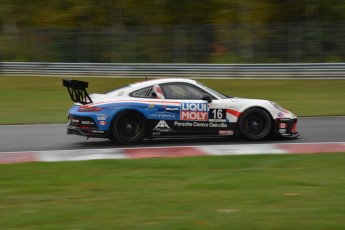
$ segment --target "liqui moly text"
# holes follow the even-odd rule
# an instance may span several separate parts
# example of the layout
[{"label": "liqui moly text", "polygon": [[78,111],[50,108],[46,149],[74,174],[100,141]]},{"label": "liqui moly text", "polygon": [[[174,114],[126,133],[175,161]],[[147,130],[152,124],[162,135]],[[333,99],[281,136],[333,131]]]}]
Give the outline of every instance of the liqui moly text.
[{"label": "liqui moly text", "polygon": [[180,118],[180,120],[199,121],[207,121],[208,119],[208,104],[206,103],[181,103]]}]

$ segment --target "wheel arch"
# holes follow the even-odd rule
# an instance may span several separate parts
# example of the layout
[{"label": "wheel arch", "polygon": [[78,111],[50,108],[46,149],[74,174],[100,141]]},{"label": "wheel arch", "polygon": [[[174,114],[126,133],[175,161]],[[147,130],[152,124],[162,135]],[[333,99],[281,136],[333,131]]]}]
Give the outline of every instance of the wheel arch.
[{"label": "wheel arch", "polygon": [[241,113],[239,117],[238,118],[237,122],[239,121],[242,116],[247,110],[252,109],[261,109],[268,113],[270,117],[272,122],[274,122],[275,121],[271,113],[268,108],[267,108],[263,106],[254,105],[252,106],[246,107],[242,110],[240,111]]},{"label": "wheel arch", "polygon": [[272,126],[270,130],[270,134],[268,135],[273,135],[275,130],[275,123],[276,123],[274,118],[272,114],[269,110],[269,109],[263,106],[255,105],[253,105],[251,106],[246,107],[242,110],[241,111],[240,116],[238,118],[236,122],[236,126],[235,131],[236,129],[236,135],[239,135],[239,123],[241,118],[245,112],[251,109],[260,109],[264,111],[268,114],[270,119],[272,123]]},{"label": "wheel arch", "polygon": [[114,121],[117,116],[119,116],[119,114],[126,112],[130,112],[139,114],[140,115],[147,121],[147,117],[146,114],[142,113],[139,109],[133,109],[124,108],[117,110],[116,113],[115,112],[111,118],[111,123],[112,125]]},{"label": "wheel arch", "polygon": [[149,123],[147,118],[140,110],[134,109],[133,109],[124,108],[119,110],[112,116],[109,128],[109,138],[112,138],[114,130],[113,132],[114,121],[115,122],[117,117],[124,113],[134,113],[142,117],[145,122],[144,123],[144,124],[146,128],[145,132],[145,136],[147,137],[149,132],[148,131]]}]

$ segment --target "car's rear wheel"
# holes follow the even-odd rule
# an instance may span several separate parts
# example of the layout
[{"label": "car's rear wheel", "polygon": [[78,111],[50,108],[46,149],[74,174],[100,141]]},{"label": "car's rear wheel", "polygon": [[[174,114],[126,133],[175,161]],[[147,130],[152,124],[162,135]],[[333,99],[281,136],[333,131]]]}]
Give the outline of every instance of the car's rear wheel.
[{"label": "car's rear wheel", "polygon": [[123,111],[118,114],[115,118],[112,123],[112,129],[111,133],[113,138],[122,143],[127,144],[132,144],[140,142],[145,136],[146,130],[146,125],[145,118],[140,114],[134,111]]},{"label": "car's rear wheel", "polygon": [[272,126],[272,120],[270,116],[265,110],[258,108],[252,108],[245,111],[240,118],[238,125],[238,130],[240,135],[249,140],[253,140],[256,141],[261,140],[266,138],[271,134]]}]

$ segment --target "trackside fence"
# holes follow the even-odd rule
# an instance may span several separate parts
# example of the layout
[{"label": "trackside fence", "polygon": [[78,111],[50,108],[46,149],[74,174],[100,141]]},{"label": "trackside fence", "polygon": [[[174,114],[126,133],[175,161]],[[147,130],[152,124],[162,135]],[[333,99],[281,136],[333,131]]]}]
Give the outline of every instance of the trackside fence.
[{"label": "trackside fence", "polygon": [[5,76],[86,76],[112,77],[116,78],[125,77],[147,77],[151,78],[170,77],[209,78],[257,78],[266,79],[264,78],[293,79],[345,79],[345,63],[337,63],[285,64],[151,64],[141,63],[137,64],[115,63],[54,63],[32,62],[0,62],[0,75]]}]

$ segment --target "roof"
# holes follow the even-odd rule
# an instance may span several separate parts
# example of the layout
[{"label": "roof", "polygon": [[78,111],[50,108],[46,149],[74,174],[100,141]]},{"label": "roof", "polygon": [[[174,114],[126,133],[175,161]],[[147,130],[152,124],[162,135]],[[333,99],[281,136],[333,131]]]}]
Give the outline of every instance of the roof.
[{"label": "roof", "polygon": [[160,79],[152,79],[144,81],[134,83],[130,84],[133,87],[144,87],[159,84],[174,82],[182,82],[195,84],[195,80],[183,78],[162,78]]},{"label": "roof", "polygon": [[143,89],[141,88],[149,87],[155,85],[166,83],[175,82],[180,82],[194,84],[196,83],[196,81],[191,79],[181,78],[164,78],[160,79],[152,79],[144,81],[134,83],[130,84],[126,87],[119,88],[114,90],[107,93],[106,94],[111,98],[115,96],[118,97],[120,92],[121,96],[126,96],[130,93],[136,90]]}]

